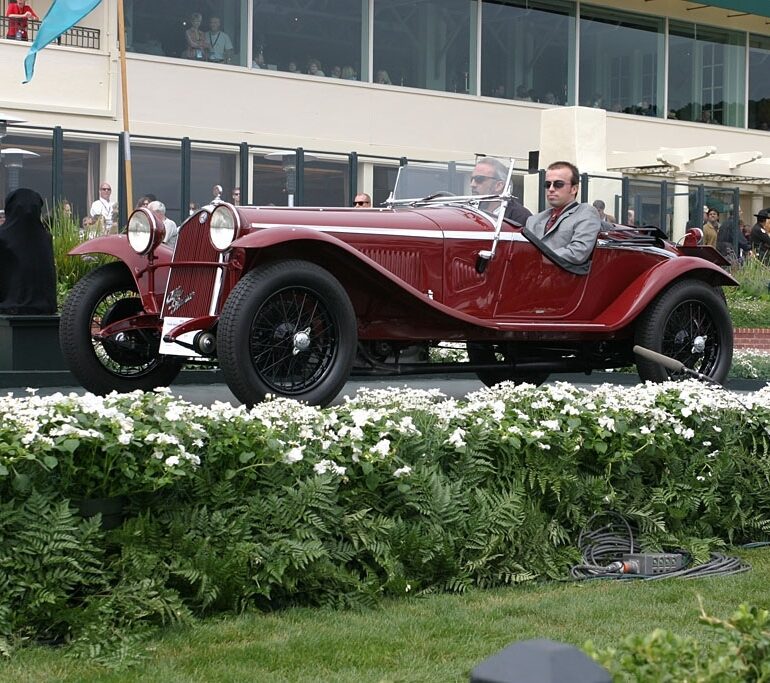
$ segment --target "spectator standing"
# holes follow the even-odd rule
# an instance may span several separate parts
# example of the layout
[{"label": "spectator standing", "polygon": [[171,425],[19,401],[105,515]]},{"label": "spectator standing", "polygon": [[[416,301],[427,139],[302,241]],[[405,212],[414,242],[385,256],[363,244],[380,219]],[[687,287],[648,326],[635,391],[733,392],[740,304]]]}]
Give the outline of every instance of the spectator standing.
[{"label": "spectator standing", "polygon": [[354,203],[353,201],[354,208],[371,208],[371,198],[369,194],[365,193],[358,193],[354,198]]},{"label": "spectator standing", "polygon": [[241,206],[241,192],[240,187],[235,187],[232,191],[232,204],[236,206]]},{"label": "spectator standing", "polygon": [[203,61],[208,60],[208,50],[205,33],[200,28],[202,20],[202,15],[196,12],[190,15],[190,27],[186,30],[185,35],[187,47],[184,52],[184,57],[191,59]]},{"label": "spectator standing", "polygon": [[209,30],[205,34],[205,42],[209,57],[209,61],[219,63],[230,63],[232,58],[234,48],[229,35],[221,30],[221,18],[212,15],[209,20]]},{"label": "spectator standing", "polygon": [[53,315],[57,310],[56,291],[56,274],[52,236],[41,220],[42,198],[36,191],[20,187],[8,195],[5,202],[6,219],[0,231],[0,313],[8,315]]},{"label": "spectator standing", "polygon": [[703,225],[703,231],[704,235],[703,240],[704,245],[716,247],[719,228],[719,212],[715,209],[709,208],[707,215],[707,219]]},{"label": "spectator standing", "polygon": [[755,215],[757,221],[751,229],[750,235],[751,237],[751,245],[757,256],[766,263],[769,259],[770,251],[770,238],[768,222],[770,219],[770,209],[764,208]]},{"label": "spectator standing", "polygon": [[316,59],[309,59],[307,65],[307,73],[310,75],[322,77],[326,75],[322,69],[320,61]]},{"label": "spectator standing", "polygon": [[99,187],[99,198],[92,203],[89,211],[89,215],[84,220],[84,225],[91,226],[96,224],[101,220],[103,231],[106,234],[111,232],[113,222],[114,204],[111,200],[111,186],[108,182],[102,181]]},{"label": "spectator standing", "polygon": [[[740,228],[740,222],[734,220],[734,216],[730,215],[727,220],[723,221],[719,227],[717,238],[717,248],[720,253],[733,263],[742,263],[745,256],[749,256],[751,252],[751,247]],[[736,254],[736,245],[738,250]]]},{"label": "spectator standing", "polygon": [[165,231],[165,236],[163,241],[174,249],[179,231],[178,227],[174,221],[166,217],[166,206],[160,201],[156,200],[149,203],[147,208],[161,215],[164,223]]},{"label": "spectator standing", "polygon": [[605,201],[598,199],[593,202],[593,206],[596,210],[601,220],[611,223],[615,223],[615,217],[605,212],[606,206]]},{"label": "spectator standing", "polygon": [[12,39],[28,41],[28,19],[40,20],[38,16],[34,11],[31,6],[22,0],[21,2],[10,2],[7,8],[6,15],[9,20],[6,38]]}]

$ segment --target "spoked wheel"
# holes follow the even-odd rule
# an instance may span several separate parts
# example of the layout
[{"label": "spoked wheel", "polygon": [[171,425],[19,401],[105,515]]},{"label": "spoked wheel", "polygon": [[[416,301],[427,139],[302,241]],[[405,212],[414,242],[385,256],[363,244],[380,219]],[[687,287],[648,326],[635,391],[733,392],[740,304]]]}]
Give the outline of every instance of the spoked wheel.
[{"label": "spoked wheel", "polygon": [[259,402],[268,394],[293,398],[317,405],[326,405],[338,394],[350,374],[357,345],[357,326],[355,313],[345,290],[331,274],[312,263],[297,260],[279,262],[247,273],[229,295],[222,312],[218,328],[218,351],[221,369],[230,388],[239,400],[247,404]]},{"label": "spoked wheel", "polygon": [[[685,280],[676,283],[660,294],[640,317],[636,330],[635,343],[680,361],[686,366],[721,383],[725,380],[731,366],[733,350],[733,331],[731,319],[725,302],[719,291],[700,280]],[[641,380],[659,381],[683,379],[685,373],[675,373],[652,361],[638,357],[637,367]]]},{"label": "spoked wheel", "polygon": [[466,346],[469,360],[473,364],[482,364],[501,363],[499,368],[486,369],[477,371],[478,378],[488,387],[504,381],[510,381],[517,384],[528,383],[539,385],[545,382],[548,378],[550,373],[542,371],[526,371],[511,367],[506,369],[505,364],[513,364],[515,356],[512,346],[505,342],[467,342]]},{"label": "spoked wheel", "polygon": [[176,378],[184,362],[180,357],[159,355],[160,330],[140,328],[124,331],[104,339],[95,339],[101,330],[114,323],[140,313],[143,309],[134,280],[123,263],[111,263],[96,269],[80,280],[71,291],[63,306],[60,321],[60,343],[65,363],[84,388],[94,393],[105,394],[113,391],[126,392],[138,389],[150,390],[160,386],[167,386]]}]

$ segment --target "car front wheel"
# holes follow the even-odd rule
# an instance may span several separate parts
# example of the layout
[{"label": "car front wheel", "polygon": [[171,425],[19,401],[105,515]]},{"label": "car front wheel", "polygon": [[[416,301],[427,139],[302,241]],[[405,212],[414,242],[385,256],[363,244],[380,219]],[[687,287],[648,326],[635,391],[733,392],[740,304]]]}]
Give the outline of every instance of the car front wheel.
[{"label": "car front wheel", "polygon": [[317,405],[326,405],[339,393],[349,376],[354,361],[357,344],[357,326],[355,313],[346,291],[334,277],[321,267],[305,261],[294,260],[277,262],[251,271],[242,278],[230,294],[223,308],[218,327],[218,354],[221,368],[227,384],[238,399],[249,405],[263,400],[267,394],[292,398]]},{"label": "car front wheel", "polygon": [[127,392],[139,389],[147,391],[162,386],[167,386],[178,376],[183,364],[183,358],[159,355],[160,330],[141,328],[123,331],[106,338],[99,338],[99,331],[119,321],[142,313],[143,309],[133,277],[123,263],[110,263],[90,272],[74,286],[62,307],[59,330],[61,350],[67,367],[86,390],[99,394],[105,394],[112,391]]},{"label": "car front wheel", "polygon": [[[635,344],[678,360],[686,366],[720,383],[724,382],[731,367],[733,350],[733,330],[730,315],[721,292],[699,280],[683,280],[674,284],[659,294],[640,317],[636,327]],[[683,379],[684,373],[674,373],[658,363],[638,357],[637,366],[640,379],[658,382],[670,379]]]}]

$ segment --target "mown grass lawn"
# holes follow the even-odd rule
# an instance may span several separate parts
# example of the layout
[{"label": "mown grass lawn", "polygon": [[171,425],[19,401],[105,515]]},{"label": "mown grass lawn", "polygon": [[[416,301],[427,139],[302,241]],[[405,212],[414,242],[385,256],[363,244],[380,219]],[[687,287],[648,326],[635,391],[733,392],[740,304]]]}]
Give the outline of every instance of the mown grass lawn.
[{"label": "mown grass lawn", "polygon": [[543,637],[580,645],[590,638],[600,647],[618,643],[624,636],[664,627],[678,634],[709,638],[709,631],[698,623],[699,595],[707,613],[727,618],[742,601],[770,608],[770,548],[738,552],[753,566],[747,574],[698,580],[554,582],[491,590],[475,590],[463,595],[434,595],[387,601],[380,608],[358,611],[295,609],[273,614],[253,614],[207,621],[195,627],[168,631],[154,641],[146,662],[132,669],[113,672],[66,658],[54,648],[32,647],[17,652],[11,661],[0,663],[0,682],[79,681],[178,683],[196,681],[215,683],[236,681],[370,683],[468,681],[472,666],[513,641]]}]

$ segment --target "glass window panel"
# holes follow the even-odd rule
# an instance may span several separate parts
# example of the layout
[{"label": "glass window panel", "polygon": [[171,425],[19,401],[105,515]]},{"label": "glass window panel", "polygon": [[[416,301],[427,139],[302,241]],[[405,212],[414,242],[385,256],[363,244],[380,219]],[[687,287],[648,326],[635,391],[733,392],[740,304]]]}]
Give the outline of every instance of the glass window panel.
[{"label": "glass window panel", "polygon": [[304,206],[342,207],[348,205],[349,187],[349,165],[347,161],[335,161],[316,160],[305,162],[304,183]]},{"label": "glass window panel", "polygon": [[751,35],[750,39],[749,68],[749,97],[748,124],[751,129],[770,130],[770,38],[762,36]]},{"label": "glass window panel", "polygon": [[253,159],[253,183],[251,204],[265,206],[288,206],[287,177],[281,161],[265,159],[263,155],[268,152],[257,152]]},{"label": "glass window panel", "polygon": [[580,105],[601,108],[611,111],[653,116],[662,116],[659,105],[662,101],[663,73],[664,24],[662,19],[632,15],[611,10],[584,7],[581,11],[580,28]]},{"label": "glass window panel", "polygon": [[[3,203],[9,191],[22,187],[33,190],[40,194],[46,204],[50,207],[52,196],[52,145],[50,137],[46,138],[10,133],[3,140],[2,148],[6,150],[12,148],[19,148],[37,154],[37,157],[24,158],[20,169],[8,169],[5,163],[0,164],[0,199]],[[16,187],[11,187],[17,182]]]},{"label": "glass window panel", "polygon": [[[239,154],[232,152],[224,152],[193,149],[191,155],[190,194],[190,200],[198,208],[206,204],[214,198],[213,186],[219,185],[223,188],[221,199],[228,202],[232,201],[232,189],[237,185],[236,174],[238,166]],[[178,211],[179,198],[182,190],[172,202],[173,209]],[[167,209],[172,209],[167,203]]]},{"label": "glass window panel", "polygon": [[311,73],[311,64],[315,65],[312,75],[358,80],[361,74],[362,16],[362,5],[367,0],[254,0],[252,67],[306,73]]},{"label": "glass window panel", "polygon": [[738,126],[744,126],[745,72],[745,34],[692,24],[671,21],[669,31],[669,108],[668,117],[698,122]]},{"label": "glass window panel", "polygon": [[[373,164],[372,206],[376,207],[379,206],[387,200],[395,186],[396,180],[398,174],[399,166]],[[359,187],[358,192],[365,191]]]},{"label": "glass window panel", "polygon": [[132,190],[134,203],[143,195],[154,195],[156,199],[164,203],[167,208],[167,217],[176,222],[180,223],[180,213],[179,206],[181,194],[181,147],[178,141],[175,147],[152,147],[132,142]]},{"label": "glass window panel", "polygon": [[537,101],[552,104],[572,104],[574,84],[570,84],[572,71],[575,27],[575,4],[552,0],[515,0],[511,2],[484,2],[482,6],[482,47],[481,51],[482,95],[512,99]]},{"label": "glass window panel", "polygon": [[404,2],[400,0],[374,0],[374,77],[373,82],[452,92],[475,93],[475,41],[471,41],[471,30],[475,23],[477,9],[476,0],[423,0],[416,2]]},{"label": "glass window panel", "polygon": [[[216,0],[192,6],[185,0],[164,0],[160,12],[158,3],[151,0],[125,0],[127,50],[139,53],[194,59],[199,56],[202,60],[217,61],[228,61],[233,64],[246,64],[245,40],[243,40],[247,8],[240,0]],[[202,55],[189,50],[188,37],[192,40],[199,40],[204,47]],[[207,33],[213,28],[212,19],[219,19],[219,31],[212,32],[211,36]],[[202,17],[199,27],[192,23],[193,11]]]}]

